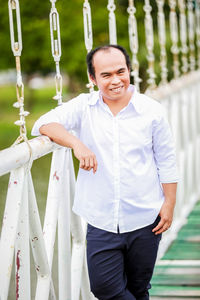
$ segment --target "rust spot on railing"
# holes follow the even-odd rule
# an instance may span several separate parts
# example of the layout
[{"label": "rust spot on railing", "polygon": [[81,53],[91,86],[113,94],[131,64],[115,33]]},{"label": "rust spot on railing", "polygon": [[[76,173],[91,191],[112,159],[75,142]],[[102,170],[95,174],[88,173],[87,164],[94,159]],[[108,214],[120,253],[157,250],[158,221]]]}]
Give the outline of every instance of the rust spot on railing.
[{"label": "rust spot on railing", "polygon": [[32,242],[39,240],[38,239],[38,237],[34,237],[32,240]]},{"label": "rust spot on railing", "polygon": [[35,265],[36,271],[38,271],[39,273],[40,267],[39,265]]},{"label": "rust spot on railing", "polygon": [[59,175],[58,177],[57,172],[56,170],[53,176],[53,179],[56,179],[58,182],[59,178]]},{"label": "rust spot on railing", "polygon": [[19,299],[19,281],[20,277],[19,274],[20,264],[20,260],[19,253],[20,255],[20,250],[17,251],[16,264],[16,269],[17,267],[16,274],[16,300]]}]

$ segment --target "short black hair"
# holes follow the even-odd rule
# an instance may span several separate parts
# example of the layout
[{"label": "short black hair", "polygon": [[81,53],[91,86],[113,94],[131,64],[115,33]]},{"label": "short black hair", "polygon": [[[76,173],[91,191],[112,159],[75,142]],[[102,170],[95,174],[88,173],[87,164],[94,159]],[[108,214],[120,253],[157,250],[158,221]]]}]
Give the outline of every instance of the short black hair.
[{"label": "short black hair", "polygon": [[109,45],[100,46],[90,51],[87,55],[86,59],[88,70],[89,75],[94,78],[95,78],[95,71],[93,63],[93,60],[94,54],[98,52],[99,51],[105,51],[110,49],[111,48],[115,48],[121,51],[123,54],[125,58],[126,62],[126,64],[129,70],[131,69],[131,65],[130,58],[127,52],[122,46],[118,45],[109,44]]}]

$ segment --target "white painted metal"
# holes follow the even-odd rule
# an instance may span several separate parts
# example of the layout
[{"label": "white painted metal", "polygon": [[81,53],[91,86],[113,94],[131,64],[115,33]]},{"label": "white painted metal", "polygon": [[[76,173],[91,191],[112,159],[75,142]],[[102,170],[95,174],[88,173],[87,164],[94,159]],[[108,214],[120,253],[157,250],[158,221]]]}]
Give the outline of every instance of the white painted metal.
[{"label": "white painted metal", "polygon": [[174,77],[175,79],[179,77],[180,74],[179,69],[179,60],[178,56],[179,52],[178,43],[178,24],[176,12],[176,0],[169,0],[170,12],[170,30],[171,38],[172,42],[171,51],[173,55],[173,69]]},{"label": "white painted metal", "polygon": [[28,181],[27,174],[26,172],[23,188],[22,196],[22,200],[18,225],[16,237],[15,254],[16,281],[16,300],[24,300],[31,299],[31,295],[30,274],[30,260],[29,237],[29,215],[28,192]]},{"label": "white painted metal", "polygon": [[156,86],[155,80],[156,76],[154,68],[154,62],[155,60],[153,48],[154,48],[154,43],[153,26],[153,22],[151,14],[152,6],[151,8],[150,2],[149,0],[145,0],[144,3],[145,3],[143,8],[145,12],[145,17],[144,21],[145,25],[145,31],[146,45],[148,54],[147,55],[148,65],[147,74],[148,72],[148,77],[147,81],[148,85],[148,89],[153,90]]},{"label": "white painted metal", "polygon": [[178,185],[176,209],[175,210],[174,221],[170,229],[165,233],[163,235],[160,246],[158,256],[158,261],[164,254],[171,243],[177,236],[177,234],[180,229],[185,223],[188,215],[192,209],[195,203],[199,199],[200,193],[200,189],[198,181],[199,177],[200,143],[199,109],[200,101],[199,97],[200,93],[199,80],[200,82],[200,72],[196,71],[171,82],[164,88],[157,88],[155,92],[151,92],[153,97],[161,101],[164,105],[166,107],[169,119],[175,139],[177,151],[177,160],[179,168],[179,172],[180,180]]},{"label": "white painted metal", "polygon": [[50,27],[51,46],[52,54],[55,64],[56,69],[55,82],[56,90],[56,94],[53,98],[53,99],[58,101],[58,105],[62,105],[62,76],[60,72],[60,65],[59,65],[61,54],[61,41],[60,30],[59,15],[57,10],[55,6],[56,0],[50,0],[52,7],[51,5],[51,10],[49,15]]},{"label": "white painted metal", "polygon": [[38,283],[37,285],[35,298],[36,300],[43,299],[48,299],[50,282],[51,275],[50,272],[47,257],[46,250],[44,242],[42,228],[39,215],[33,184],[30,172],[28,178],[28,184],[29,190],[28,188],[29,195],[28,193],[29,203],[29,218],[30,236],[30,240],[36,273],[37,273]]},{"label": "white painted metal", "polygon": [[160,48],[160,58],[161,76],[161,80],[160,84],[162,84],[162,85],[167,83],[167,75],[168,71],[167,66],[167,62],[166,43],[166,36],[165,23],[164,6],[164,0],[157,0],[158,12],[157,18],[158,22],[158,29]]},{"label": "white painted metal", "polygon": [[59,293],[59,299],[63,299],[70,300],[71,298],[71,240],[71,234],[70,223],[71,219],[70,186],[70,168],[69,164],[70,154],[70,150],[67,150],[66,155],[65,153],[64,170],[63,175],[61,179],[62,181],[63,195],[65,196],[60,199],[59,213],[58,220],[58,259]]},{"label": "white painted metal", "polygon": [[[93,44],[93,38],[92,25],[92,21],[90,4],[88,0],[85,0],[83,4],[83,15],[84,33],[84,37],[85,45],[87,52],[90,52],[92,50]],[[91,93],[94,89],[94,85],[89,75],[87,70],[88,80],[89,81],[86,86],[88,88]]]},{"label": "white painted metal", "polygon": [[200,260],[160,260],[158,263],[159,266],[187,266],[196,267],[200,267]]},{"label": "white painted metal", "polygon": [[109,40],[110,44],[117,44],[117,36],[116,21],[115,14],[114,12],[116,8],[114,1],[115,0],[108,0],[108,4],[107,6],[109,13]]},{"label": "white painted metal", "polygon": [[[10,177],[7,196],[5,209],[4,213],[0,244],[0,264],[1,268],[0,277],[0,300],[6,300],[8,295],[9,286],[14,252],[18,221],[19,219],[20,210],[22,203],[22,197],[24,181],[24,168],[20,168],[12,171]],[[12,200],[15,199],[15,201]]]},{"label": "white painted metal", "polygon": [[[24,165],[29,161],[30,157],[30,153],[28,145],[25,142],[18,145],[0,151],[0,176],[5,174]],[[49,138],[44,136],[40,136],[29,141],[32,151],[32,159],[34,160],[39,158],[51,152],[56,149],[61,148],[56,144],[51,142]]]},{"label": "white painted metal", "polygon": [[127,11],[129,15],[128,21],[129,41],[130,49],[132,53],[131,66],[132,70],[131,72],[131,76],[133,76],[134,80],[134,84],[139,92],[140,88],[139,83],[142,81],[140,77],[139,76],[139,62],[137,56],[139,47],[138,42],[138,38],[137,21],[135,16],[136,10],[133,0],[129,0],[129,5]]}]

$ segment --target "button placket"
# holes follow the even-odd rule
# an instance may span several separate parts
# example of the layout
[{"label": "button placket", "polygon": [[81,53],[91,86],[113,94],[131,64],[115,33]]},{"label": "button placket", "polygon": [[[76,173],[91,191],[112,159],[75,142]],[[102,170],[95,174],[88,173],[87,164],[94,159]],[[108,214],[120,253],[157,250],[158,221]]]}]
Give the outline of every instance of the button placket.
[{"label": "button placket", "polygon": [[115,201],[114,216],[115,228],[116,226],[116,229],[119,224],[119,215],[120,195],[120,166],[119,147],[119,121],[117,116],[113,117],[113,135],[114,139],[113,150],[113,161],[114,181],[114,197]]}]

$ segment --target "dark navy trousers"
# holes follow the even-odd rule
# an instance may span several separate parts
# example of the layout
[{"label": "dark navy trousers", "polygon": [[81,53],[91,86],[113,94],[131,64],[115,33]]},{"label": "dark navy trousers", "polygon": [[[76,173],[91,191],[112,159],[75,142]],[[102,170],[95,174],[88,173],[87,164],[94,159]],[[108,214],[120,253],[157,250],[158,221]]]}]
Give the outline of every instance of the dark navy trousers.
[{"label": "dark navy trousers", "polygon": [[149,300],[150,281],[152,276],[161,235],[155,235],[152,231],[159,221],[159,216],[154,223],[141,229],[126,233],[113,233],[99,229],[88,224],[87,237],[87,259],[90,282],[91,290],[98,300]]}]

